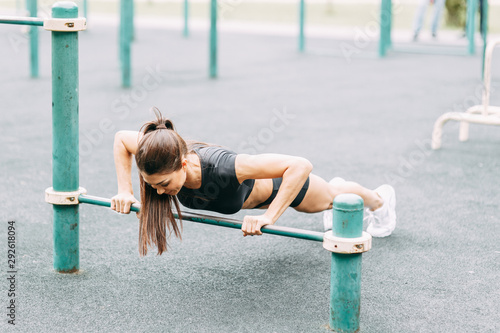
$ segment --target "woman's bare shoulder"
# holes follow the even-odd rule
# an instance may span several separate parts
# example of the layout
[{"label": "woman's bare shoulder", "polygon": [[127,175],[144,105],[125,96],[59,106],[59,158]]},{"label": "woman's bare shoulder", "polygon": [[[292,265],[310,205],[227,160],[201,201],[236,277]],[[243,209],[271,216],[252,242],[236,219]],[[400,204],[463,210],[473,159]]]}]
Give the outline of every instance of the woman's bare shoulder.
[{"label": "woman's bare shoulder", "polygon": [[135,155],[138,147],[138,145],[143,136],[143,133],[136,131],[125,130],[121,130],[116,133],[115,138],[115,144],[117,143],[121,143],[125,147],[128,152]]}]

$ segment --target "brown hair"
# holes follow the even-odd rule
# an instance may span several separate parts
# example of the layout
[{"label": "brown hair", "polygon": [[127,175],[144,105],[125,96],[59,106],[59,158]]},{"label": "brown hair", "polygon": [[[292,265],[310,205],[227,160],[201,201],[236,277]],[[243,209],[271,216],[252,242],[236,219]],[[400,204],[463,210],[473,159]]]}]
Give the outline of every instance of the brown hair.
[{"label": "brown hair", "polygon": [[[139,252],[141,256],[147,255],[149,245],[156,245],[158,249],[158,256],[167,250],[167,240],[173,232],[177,238],[181,238],[182,218],[178,200],[175,196],[165,194],[159,195],[155,189],[145,182],[141,174],[139,172],[141,207],[139,229]],[[173,123],[167,119],[163,118],[159,110],[152,107],[157,119],[143,125],[141,131],[144,135],[139,143],[135,158],[139,171],[149,175],[159,173],[166,174],[174,172],[182,168],[182,161],[189,151],[186,143],[175,130]],[[179,225],[174,217],[173,208],[174,206],[179,218]]]}]

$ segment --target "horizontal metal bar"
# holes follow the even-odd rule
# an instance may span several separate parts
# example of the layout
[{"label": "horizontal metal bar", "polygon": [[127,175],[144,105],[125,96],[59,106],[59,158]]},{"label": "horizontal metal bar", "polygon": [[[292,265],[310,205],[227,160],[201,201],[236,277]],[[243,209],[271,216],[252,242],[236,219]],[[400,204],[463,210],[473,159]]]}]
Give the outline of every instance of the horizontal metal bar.
[{"label": "horizontal metal bar", "polygon": [[[324,233],[313,231],[287,227],[271,225],[266,225],[260,229],[264,233],[272,234],[287,237],[323,242]],[[242,221],[226,218],[206,215],[188,212],[182,212],[182,220],[207,224],[238,229],[241,229]],[[79,202],[82,203],[97,205],[106,207],[110,207],[111,203],[110,199],[87,195],[79,195]],[[131,206],[131,211],[138,212],[140,211],[140,204],[135,204]],[[173,215],[178,218],[177,214]]]},{"label": "horizontal metal bar", "polygon": [[[79,201],[80,203],[84,203],[101,206],[106,207],[110,207],[111,205],[111,200],[109,199],[95,196],[87,195],[83,194],[79,196]],[[133,204],[131,207],[131,211],[138,212],[140,211],[140,205],[138,204]]]},{"label": "horizontal metal bar", "polygon": [[466,48],[466,45],[457,45],[437,46],[433,46],[419,45],[418,47],[414,47],[408,46],[407,47],[401,46],[394,46],[390,51],[398,53],[417,54],[444,55],[459,56],[470,56]]},{"label": "horizontal metal bar", "polygon": [[44,19],[38,18],[23,17],[7,16],[0,16],[0,23],[8,24],[23,25],[43,26],[44,22]]}]

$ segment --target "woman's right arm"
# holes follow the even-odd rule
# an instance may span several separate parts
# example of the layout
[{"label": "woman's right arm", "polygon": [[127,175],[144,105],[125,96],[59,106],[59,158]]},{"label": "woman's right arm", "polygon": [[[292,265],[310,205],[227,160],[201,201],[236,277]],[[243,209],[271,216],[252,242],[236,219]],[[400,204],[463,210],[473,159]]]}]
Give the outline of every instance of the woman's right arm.
[{"label": "woman's right arm", "polygon": [[117,176],[118,188],[118,194],[111,198],[111,209],[121,213],[129,214],[131,204],[137,201],[133,194],[131,174],[132,164],[132,156],[135,155],[138,147],[138,143],[142,137],[142,133],[134,131],[118,131],[115,136],[113,150],[115,164]]}]

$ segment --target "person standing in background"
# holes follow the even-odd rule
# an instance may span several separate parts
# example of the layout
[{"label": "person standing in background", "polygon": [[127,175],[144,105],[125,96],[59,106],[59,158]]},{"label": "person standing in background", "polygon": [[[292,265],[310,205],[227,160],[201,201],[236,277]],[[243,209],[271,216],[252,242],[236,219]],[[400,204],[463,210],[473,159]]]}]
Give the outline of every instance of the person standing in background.
[{"label": "person standing in background", "polygon": [[446,0],[420,0],[420,2],[415,15],[414,25],[413,29],[414,33],[413,37],[413,41],[417,41],[421,29],[422,29],[424,17],[429,3],[434,4],[434,9],[433,13],[431,29],[432,37],[435,38],[437,37],[437,32],[439,25],[442,13]]}]

